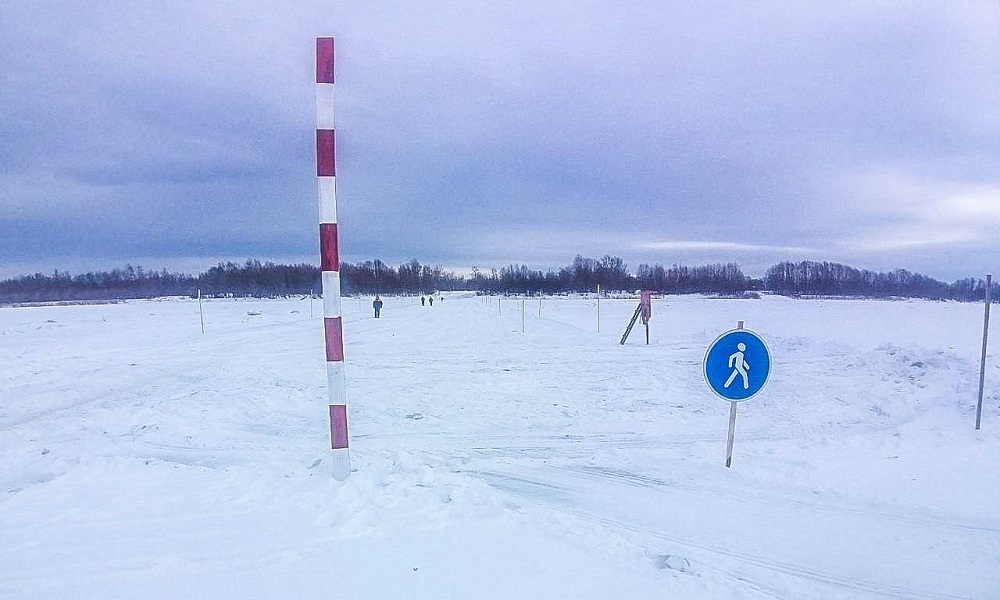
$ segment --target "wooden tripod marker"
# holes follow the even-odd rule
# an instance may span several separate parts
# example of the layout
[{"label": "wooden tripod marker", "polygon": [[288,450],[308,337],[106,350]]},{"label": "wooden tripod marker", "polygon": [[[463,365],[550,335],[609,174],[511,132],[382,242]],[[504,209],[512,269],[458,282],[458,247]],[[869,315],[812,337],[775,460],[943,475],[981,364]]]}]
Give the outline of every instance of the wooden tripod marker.
[{"label": "wooden tripod marker", "polygon": [[641,294],[641,299],[620,341],[620,345],[624,345],[637,320],[641,317],[645,327],[646,337],[646,345],[649,345],[649,322],[651,315],[651,296],[649,291],[643,291]]}]

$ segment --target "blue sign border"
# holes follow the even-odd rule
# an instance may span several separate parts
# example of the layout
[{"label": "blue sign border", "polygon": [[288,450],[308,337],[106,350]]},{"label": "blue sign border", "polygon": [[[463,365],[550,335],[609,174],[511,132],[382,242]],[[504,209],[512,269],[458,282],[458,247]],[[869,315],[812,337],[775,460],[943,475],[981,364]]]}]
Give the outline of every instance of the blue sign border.
[{"label": "blue sign border", "polygon": [[[771,355],[767,345],[759,335],[749,329],[733,329],[718,336],[707,349],[703,363],[703,372],[706,382],[715,394],[724,400],[738,402],[749,400],[758,394],[764,387],[770,375]],[[749,388],[744,390],[742,385],[732,385],[728,388],[724,387],[724,380],[735,375],[734,369],[728,366],[729,357],[740,342],[746,344],[747,350],[754,358],[748,362],[751,368],[747,370],[748,379],[751,383]],[[763,349],[767,364],[761,365],[759,359],[760,349]],[[758,377],[763,372],[763,381]]]}]

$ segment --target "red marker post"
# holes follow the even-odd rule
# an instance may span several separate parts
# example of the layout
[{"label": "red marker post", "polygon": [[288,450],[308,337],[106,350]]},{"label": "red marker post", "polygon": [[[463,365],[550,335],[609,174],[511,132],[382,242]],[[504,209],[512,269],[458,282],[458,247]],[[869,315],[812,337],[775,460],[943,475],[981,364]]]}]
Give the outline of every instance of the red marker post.
[{"label": "red marker post", "polygon": [[342,313],[341,306],[337,220],[334,108],[334,37],[316,38],[316,156],[318,187],[320,248],[327,377],[328,383],[330,431],[333,463],[332,474],[338,480],[345,480],[350,472],[348,437]]}]

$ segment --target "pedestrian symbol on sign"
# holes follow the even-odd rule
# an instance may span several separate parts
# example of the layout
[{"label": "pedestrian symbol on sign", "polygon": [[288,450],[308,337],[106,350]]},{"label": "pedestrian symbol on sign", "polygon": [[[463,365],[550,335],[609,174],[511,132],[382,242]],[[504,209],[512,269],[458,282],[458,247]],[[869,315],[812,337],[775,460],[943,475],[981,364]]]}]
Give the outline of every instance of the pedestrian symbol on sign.
[{"label": "pedestrian symbol on sign", "polygon": [[746,371],[750,369],[750,365],[744,360],[744,353],[746,350],[746,345],[741,342],[737,344],[737,351],[730,356],[728,362],[729,368],[734,369],[732,373],[727,380],[723,387],[728,389],[738,375],[742,376],[744,389],[749,389],[749,379]]}]

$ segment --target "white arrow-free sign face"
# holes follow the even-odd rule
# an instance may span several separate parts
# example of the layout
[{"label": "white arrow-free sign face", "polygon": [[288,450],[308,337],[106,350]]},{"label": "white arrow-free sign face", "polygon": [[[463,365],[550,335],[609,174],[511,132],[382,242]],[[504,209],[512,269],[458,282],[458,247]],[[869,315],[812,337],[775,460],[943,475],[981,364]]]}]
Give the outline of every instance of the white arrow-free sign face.
[{"label": "white arrow-free sign face", "polygon": [[704,375],[713,392],[725,400],[732,401],[742,401],[749,400],[761,390],[768,379],[771,361],[769,350],[761,338],[754,332],[744,329],[737,329],[722,334],[711,344],[706,353],[704,364]]}]

